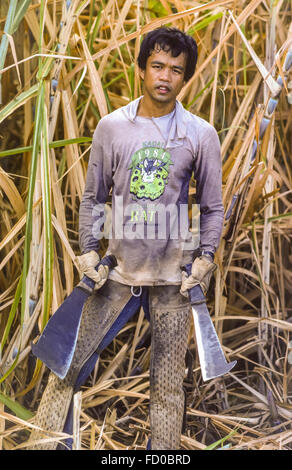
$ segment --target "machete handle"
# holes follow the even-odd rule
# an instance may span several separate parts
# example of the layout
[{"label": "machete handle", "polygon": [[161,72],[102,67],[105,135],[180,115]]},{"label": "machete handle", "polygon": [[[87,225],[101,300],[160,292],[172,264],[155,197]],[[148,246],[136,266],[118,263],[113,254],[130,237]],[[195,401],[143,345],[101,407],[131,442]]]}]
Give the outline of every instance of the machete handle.
[{"label": "machete handle", "polygon": [[115,256],[113,255],[108,255],[100,260],[100,261],[96,267],[96,271],[98,271],[98,269],[101,265],[106,266],[110,267],[108,268],[110,269],[115,268],[113,267],[117,266],[117,261]]},{"label": "machete handle", "polygon": [[[188,290],[190,303],[193,305],[195,304],[199,304],[206,301],[206,299],[201,287],[198,283],[197,285]],[[186,272],[189,277],[191,275],[192,267],[192,263],[190,263],[181,268],[183,269],[182,270]]]},{"label": "machete handle", "polygon": [[[95,268],[96,271],[99,271],[98,270],[101,265],[106,266],[108,266],[110,270],[116,266],[117,266],[117,261],[114,255],[108,255],[100,260],[100,261]],[[94,289],[95,283],[95,281],[85,275],[81,280],[80,283],[85,284],[88,288],[93,289]]]}]

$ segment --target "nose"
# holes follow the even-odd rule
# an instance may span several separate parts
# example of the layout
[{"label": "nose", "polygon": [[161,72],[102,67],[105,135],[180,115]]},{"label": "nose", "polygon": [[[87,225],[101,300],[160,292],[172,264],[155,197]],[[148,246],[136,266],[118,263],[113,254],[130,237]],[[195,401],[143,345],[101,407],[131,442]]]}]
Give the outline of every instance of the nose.
[{"label": "nose", "polygon": [[170,70],[166,67],[164,67],[160,72],[160,79],[164,81],[168,81],[169,83],[170,79]]}]

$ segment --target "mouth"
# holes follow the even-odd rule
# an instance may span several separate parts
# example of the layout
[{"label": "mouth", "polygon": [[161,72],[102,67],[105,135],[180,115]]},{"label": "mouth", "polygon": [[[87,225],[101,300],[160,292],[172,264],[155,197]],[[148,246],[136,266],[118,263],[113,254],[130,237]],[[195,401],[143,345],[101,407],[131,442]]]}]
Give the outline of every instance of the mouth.
[{"label": "mouth", "polygon": [[159,93],[164,94],[168,93],[170,90],[171,89],[166,86],[159,86],[155,88],[157,89]]}]

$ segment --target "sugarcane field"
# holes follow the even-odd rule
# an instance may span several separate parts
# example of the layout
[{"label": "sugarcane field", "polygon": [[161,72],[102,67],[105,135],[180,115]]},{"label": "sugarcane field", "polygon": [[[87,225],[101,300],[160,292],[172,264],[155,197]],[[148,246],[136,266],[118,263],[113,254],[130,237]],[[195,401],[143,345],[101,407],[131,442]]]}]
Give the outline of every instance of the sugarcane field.
[{"label": "sugarcane field", "polygon": [[[292,450],[292,32],[292,0],[0,0],[0,450],[79,450],[103,451],[100,463],[134,466],[136,454],[119,451],[148,451],[146,464],[189,464],[188,455],[197,450]],[[160,457],[156,450],[181,452]]]}]

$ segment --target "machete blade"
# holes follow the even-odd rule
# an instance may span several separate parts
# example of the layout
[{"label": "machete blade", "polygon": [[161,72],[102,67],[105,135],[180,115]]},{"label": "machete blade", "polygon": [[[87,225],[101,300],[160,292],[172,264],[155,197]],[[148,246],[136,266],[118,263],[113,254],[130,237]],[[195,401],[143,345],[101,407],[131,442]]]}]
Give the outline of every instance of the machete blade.
[{"label": "machete blade", "polygon": [[236,365],[237,361],[234,361],[230,363],[227,362],[214,326],[209,313],[205,302],[196,305],[192,305],[192,310],[195,328],[196,338],[199,357],[201,367],[202,375],[204,381],[212,379],[223,375],[228,372]]},{"label": "machete blade", "polygon": [[50,318],[37,344],[32,344],[32,353],[37,357],[52,371],[60,378],[64,379],[70,366],[76,345],[80,324],[83,307],[90,293],[83,290],[76,286],[72,292]]},{"label": "machete blade", "polygon": [[[195,330],[196,339],[202,375],[204,381],[221,376],[227,373],[236,365],[237,361],[234,361],[230,363],[227,362],[206,304],[206,298],[199,284],[197,284],[189,290],[189,297],[192,308]],[[188,264],[183,268],[189,276],[191,273],[192,264]]]}]

